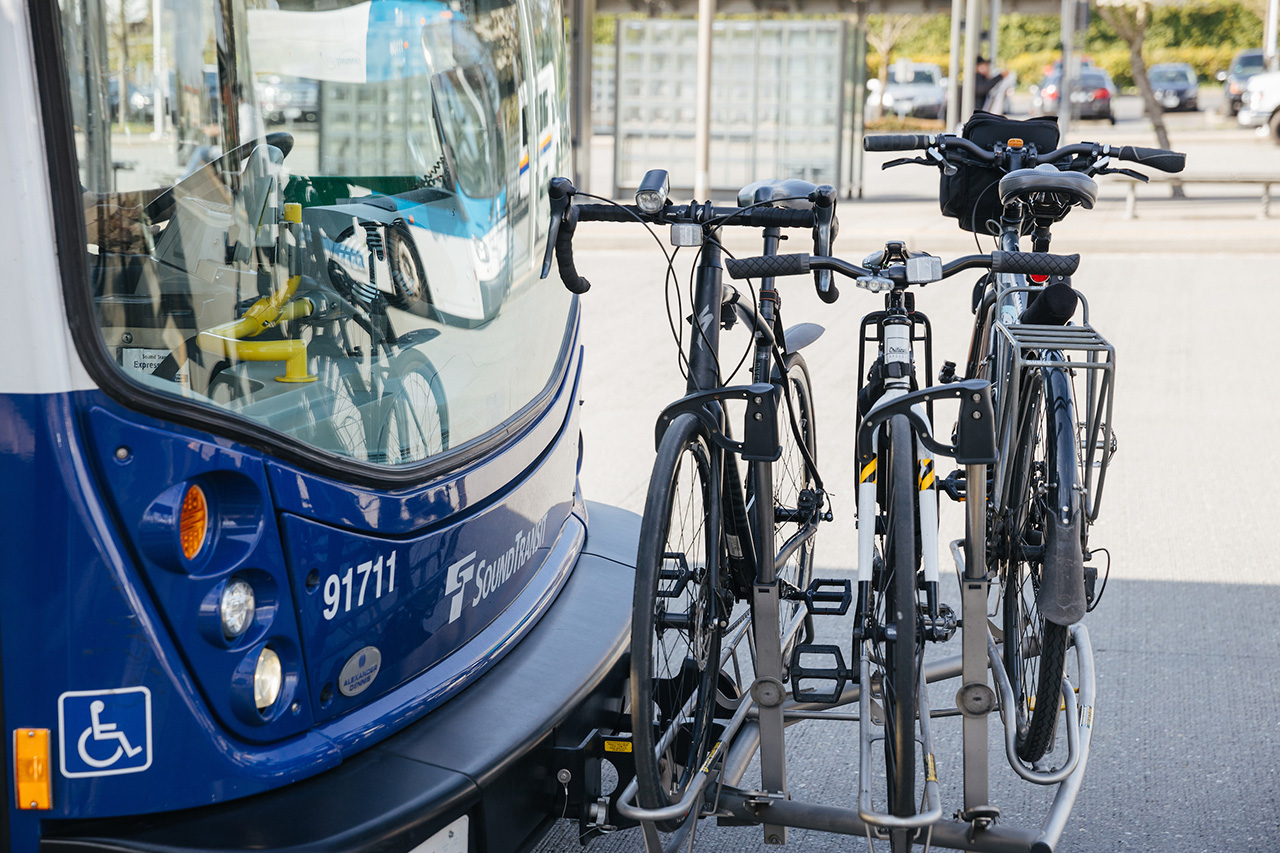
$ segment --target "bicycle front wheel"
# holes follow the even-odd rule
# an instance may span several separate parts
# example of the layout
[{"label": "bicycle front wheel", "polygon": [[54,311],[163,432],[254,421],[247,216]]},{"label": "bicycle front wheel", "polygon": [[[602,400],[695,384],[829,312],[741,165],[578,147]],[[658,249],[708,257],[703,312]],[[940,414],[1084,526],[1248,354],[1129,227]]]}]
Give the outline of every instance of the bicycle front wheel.
[{"label": "bicycle front wheel", "polygon": [[[917,598],[917,492],[915,487],[914,438],[907,416],[896,415],[887,422],[888,453],[880,454],[885,479],[883,511],[885,518],[879,551],[883,562],[881,577],[883,609],[877,620],[885,635],[882,645],[886,767],[889,812],[897,816],[915,815],[916,748],[915,729],[918,707],[920,652]],[[892,838],[894,851],[910,849],[910,832],[894,832]]]},{"label": "bicycle front wheel", "polygon": [[[711,750],[720,662],[722,600],[719,581],[719,491],[713,478],[711,453],[695,416],[686,414],[677,418],[664,435],[654,465],[640,533],[632,626],[630,691],[636,776],[640,806],[659,809],[679,801]],[[675,831],[683,819],[658,823],[663,831]]]},{"label": "bicycle front wheel", "polygon": [[[1073,408],[1065,377],[1060,370],[1048,368],[1030,372],[1023,384],[1020,422],[1005,516],[1006,531],[999,549],[1003,590],[1004,665],[1014,692],[1018,755],[1023,761],[1036,762],[1051,748],[1056,730],[1069,629],[1046,619],[1039,605],[1044,573],[1065,569],[1046,561],[1063,559],[1063,549],[1046,547],[1059,532],[1049,530],[1062,506],[1077,507],[1075,440]],[[1081,543],[1078,538],[1062,543],[1073,561],[1080,563]],[[1055,418],[1066,422],[1054,425]]]}]

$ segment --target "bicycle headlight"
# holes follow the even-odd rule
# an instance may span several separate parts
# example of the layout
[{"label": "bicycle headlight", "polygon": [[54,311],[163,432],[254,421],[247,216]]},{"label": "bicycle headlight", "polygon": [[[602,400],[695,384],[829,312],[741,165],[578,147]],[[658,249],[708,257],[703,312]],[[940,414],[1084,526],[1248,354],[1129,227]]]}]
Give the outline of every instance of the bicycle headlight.
[{"label": "bicycle headlight", "polygon": [[222,632],[226,640],[234,640],[244,634],[254,620],[256,605],[253,587],[246,581],[240,578],[233,578],[224,587],[220,601],[220,612]]},{"label": "bicycle headlight", "polygon": [[264,647],[258,658],[254,674],[254,698],[256,707],[260,711],[265,711],[273,705],[279,696],[283,681],[283,675],[281,661],[277,653],[269,647]]},{"label": "bicycle headlight", "polygon": [[667,170],[655,169],[646,172],[635,194],[635,201],[640,210],[646,214],[653,215],[661,211],[665,205],[669,194],[669,176]]}]

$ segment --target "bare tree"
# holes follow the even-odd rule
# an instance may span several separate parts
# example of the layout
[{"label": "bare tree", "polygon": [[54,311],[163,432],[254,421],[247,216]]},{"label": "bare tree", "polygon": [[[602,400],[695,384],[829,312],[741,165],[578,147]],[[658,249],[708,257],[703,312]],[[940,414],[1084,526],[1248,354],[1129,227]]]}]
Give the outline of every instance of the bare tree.
[{"label": "bare tree", "polygon": [[[1164,120],[1164,109],[1157,99],[1151,85],[1142,51],[1146,30],[1151,18],[1154,3],[1149,0],[1133,0],[1129,2],[1105,2],[1099,1],[1097,7],[1104,20],[1125,42],[1129,49],[1132,74],[1143,100],[1146,114],[1152,122],[1159,147],[1172,150]],[[1184,194],[1180,184],[1173,184],[1173,197],[1182,198]]]},{"label": "bare tree", "polygon": [[[867,41],[869,46],[880,58],[878,79],[880,84],[879,92],[883,93],[888,81],[888,74],[893,52],[898,43],[914,34],[924,23],[923,17],[905,14],[884,14],[868,16]],[[880,105],[877,101],[877,112]]]}]

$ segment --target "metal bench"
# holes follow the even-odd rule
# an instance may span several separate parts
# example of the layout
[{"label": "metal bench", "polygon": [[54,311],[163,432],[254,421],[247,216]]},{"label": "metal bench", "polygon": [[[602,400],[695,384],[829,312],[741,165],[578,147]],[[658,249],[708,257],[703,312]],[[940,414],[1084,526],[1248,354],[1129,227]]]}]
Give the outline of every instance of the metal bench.
[{"label": "metal bench", "polygon": [[[1280,174],[1265,175],[1230,173],[1214,175],[1163,175],[1151,176],[1150,183],[1154,185],[1219,184],[1252,184],[1261,186],[1261,210],[1258,218],[1263,219],[1269,218],[1272,185],[1280,185]],[[1126,202],[1125,219],[1136,219],[1137,188],[1142,182],[1129,179],[1126,188]]]}]

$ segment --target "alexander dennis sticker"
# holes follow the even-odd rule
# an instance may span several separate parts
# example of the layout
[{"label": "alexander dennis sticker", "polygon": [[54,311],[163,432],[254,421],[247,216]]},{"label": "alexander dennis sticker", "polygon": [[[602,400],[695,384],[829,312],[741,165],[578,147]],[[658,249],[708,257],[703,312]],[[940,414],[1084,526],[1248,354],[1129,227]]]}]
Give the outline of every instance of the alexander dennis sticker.
[{"label": "alexander dennis sticker", "polygon": [[344,665],[339,675],[338,684],[340,692],[348,697],[357,695],[367,689],[377,676],[381,662],[381,656],[377,647],[367,646],[355,653]]}]

